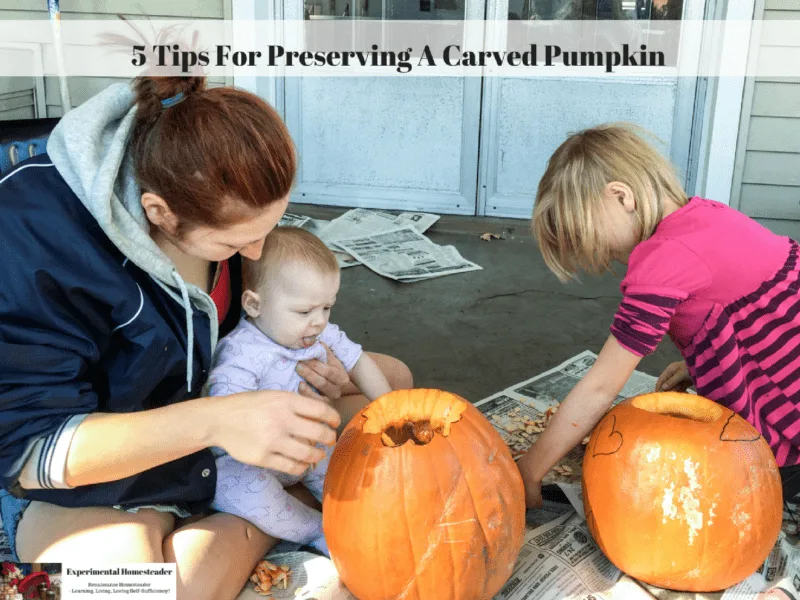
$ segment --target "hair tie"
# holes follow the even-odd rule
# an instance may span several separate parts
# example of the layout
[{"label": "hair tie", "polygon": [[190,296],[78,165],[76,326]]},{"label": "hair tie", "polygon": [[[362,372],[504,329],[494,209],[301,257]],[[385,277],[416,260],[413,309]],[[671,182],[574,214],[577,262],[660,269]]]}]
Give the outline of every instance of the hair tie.
[{"label": "hair tie", "polygon": [[161,99],[162,108],[166,109],[171,107],[180,102],[185,98],[184,92],[180,92],[172,97],[165,99]]}]

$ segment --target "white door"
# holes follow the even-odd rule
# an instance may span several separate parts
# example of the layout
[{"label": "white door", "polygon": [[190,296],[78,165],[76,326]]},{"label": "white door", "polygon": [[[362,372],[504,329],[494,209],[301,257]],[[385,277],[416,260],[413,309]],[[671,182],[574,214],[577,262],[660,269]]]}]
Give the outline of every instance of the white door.
[{"label": "white door", "polygon": [[[663,152],[672,159],[688,182],[691,176],[690,155],[693,128],[701,121],[695,111],[698,80],[684,77],[595,78],[403,77],[369,77],[367,70],[364,77],[285,77],[281,94],[286,122],[298,147],[300,166],[293,201],[303,203],[529,218],[538,183],[551,154],[570,132],[601,123],[621,120],[637,122],[666,142]],[[284,20],[340,19],[484,19],[491,20],[524,19],[704,19],[706,0],[380,0],[282,0]],[[698,39],[681,46],[681,53],[700,52]]]},{"label": "white door", "polygon": [[[677,77],[677,67],[674,75],[621,78],[587,77],[485,78],[484,86],[478,214],[493,216],[527,218],[531,216],[538,183],[544,172],[548,158],[569,134],[598,124],[619,121],[634,122],[652,132],[666,144],[660,149],[677,167],[686,185],[691,183],[690,150],[693,130],[702,119],[695,119],[695,104],[698,82],[697,78]],[[704,18],[706,0],[490,0],[487,19],[596,20],[626,19],[675,21]],[[700,40],[681,40],[680,56],[696,56],[700,51]]]},{"label": "white door", "polygon": [[[429,77],[369,77],[366,69],[364,77],[285,77],[284,82],[284,106],[286,122],[298,147],[300,167],[293,202],[410,210],[473,215],[476,209],[481,89],[481,78]],[[484,0],[304,0],[285,0],[283,19],[354,19],[443,20],[484,19]]]}]

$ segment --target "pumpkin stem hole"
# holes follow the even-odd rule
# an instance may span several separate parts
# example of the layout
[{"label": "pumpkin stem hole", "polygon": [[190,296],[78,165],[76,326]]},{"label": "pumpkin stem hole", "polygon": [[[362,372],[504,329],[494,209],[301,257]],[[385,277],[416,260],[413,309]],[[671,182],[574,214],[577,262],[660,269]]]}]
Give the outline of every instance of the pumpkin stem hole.
[{"label": "pumpkin stem hole", "polygon": [[394,447],[401,446],[409,441],[413,441],[417,445],[425,445],[431,442],[434,436],[435,431],[430,422],[426,420],[427,421],[407,422],[400,426],[389,426],[382,434],[382,441],[385,446]]}]

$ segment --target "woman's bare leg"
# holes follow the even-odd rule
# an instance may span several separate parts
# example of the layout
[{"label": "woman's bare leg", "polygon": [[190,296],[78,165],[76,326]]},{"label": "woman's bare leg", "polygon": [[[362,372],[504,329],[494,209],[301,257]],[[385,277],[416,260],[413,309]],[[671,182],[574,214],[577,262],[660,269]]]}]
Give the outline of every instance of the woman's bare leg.
[{"label": "woman's bare leg", "polygon": [[[163,551],[165,562],[176,562],[178,574],[178,600],[233,600],[240,594],[256,564],[278,540],[266,534],[245,520],[229,514],[217,513],[180,527],[164,540]],[[304,486],[298,484],[286,490],[310,506],[319,509],[319,503]]]},{"label": "woman's bare leg", "polygon": [[77,558],[90,563],[164,562],[162,551],[163,540],[174,527],[174,515],[144,508],[137,513],[127,513],[108,507],[68,508],[35,501],[28,506],[19,522],[16,543],[21,562],[68,562]]},{"label": "woman's bare leg", "polygon": [[[402,361],[387,355],[368,352],[366,353],[375,361],[387,379],[393,390],[413,388],[413,378],[410,370]],[[344,427],[368,402],[355,385],[351,381],[343,390],[343,396],[333,404],[341,415],[342,423],[339,429],[339,434]]]},{"label": "woman's bare leg", "polygon": [[178,574],[177,600],[232,600],[238,596],[257,563],[277,541],[243,519],[229,514],[216,513],[178,529],[164,540],[163,551],[165,562],[176,562]]}]

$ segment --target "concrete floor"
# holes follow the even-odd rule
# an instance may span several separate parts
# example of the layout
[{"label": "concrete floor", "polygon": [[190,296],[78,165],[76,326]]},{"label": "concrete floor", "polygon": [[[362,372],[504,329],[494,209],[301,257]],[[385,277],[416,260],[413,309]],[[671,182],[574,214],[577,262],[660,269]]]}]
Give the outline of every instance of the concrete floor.
[{"label": "concrete floor", "polygon": [[[368,350],[390,354],[404,361],[412,369],[417,387],[432,387],[454,392],[474,402],[544,371],[586,349],[598,352],[607,338],[613,316],[620,300],[619,281],[624,273],[584,279],[582,283],[563,285],[546,267],[534,239],[528,233],[528,222],[515,220],[444,217],[427,234],[434,243],[455,246],[464,257],[482,266],[483,270],[404,285],[381,277],[362,265],[343,270],[341,289],[330,319]],[[644,359],[639,369],[657,376],[670,362],[681,359],[677,350],[667,338],[653,355]],[[342,211],[295,204],[289,211],[325,219],[333,218]],[[481,232],[504,233],[506,240],[480,241]]]}]

